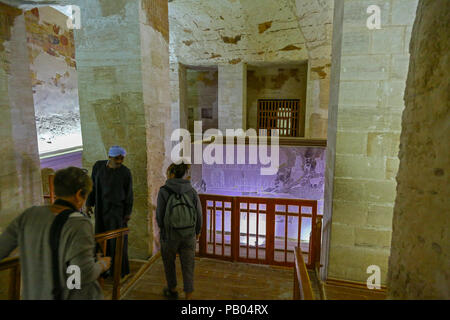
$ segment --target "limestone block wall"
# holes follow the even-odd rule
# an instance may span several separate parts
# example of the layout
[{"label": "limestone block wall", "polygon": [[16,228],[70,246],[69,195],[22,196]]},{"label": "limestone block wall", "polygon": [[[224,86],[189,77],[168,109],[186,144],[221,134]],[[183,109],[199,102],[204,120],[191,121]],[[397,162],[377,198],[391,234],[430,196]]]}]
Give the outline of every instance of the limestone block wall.
[{"label": "limestone block wall", "polygon": [[146,147],[147,163],[147,206],[148,232],[150,236],[148,246],[150,254],[154,254],[159,248],[159,230],[157,226],[155,212],[159,188],[165,183],[166,178],[165,174],[170,162],[171,143],[170,138],[172,132],[171,115],[170,81],[169,76],[169,36],[168,13],[168,3],[164,0],[140,0],[139,20],[142,64],[141,72],[142,76],[143,98],[145,113],[146,144],[138,146],[141,148]]},{"label": "limestone block wall", "polygon": [[202,130],[205,131],[211,128],[216,130],[218,127],[218,72],[216,68],[212,68],[211,70],[205,70],[187,69],[186,80],[187,91],[186,104],[188,119],[188,127],[190,132],[194,133],[194,121],[202,121]]},{"label": "limestone block wall", "polygon": [[394,211],[391,254],[389,264],[389,288],[388,297],[394,299],[450,299],[450,244],[449,237],[450,219],[449,210],[450,204],[449,175],[450,167],[449,163],[450,153],[448,139],[450,135],[449,82],[448,71],[450,67],[450,42],[449,38],[450,2],[445,0],[432,1],[420,0],[418,7],[416,20],[414,24],[410,46],[409,70],[404,100],[406,106],[403,114],[400,153],[400,164],[397,176],[397,194]]},{"label": "limestone block wall", "polygon": [[75,58],[75,48],[73,32],[67,26],[67,16],[52,7],[38,7],[25,12],[27,33],[27,41],[29,46],[30,68],[32,72],[33,88],[33,95],[35,107],[39,146],[40,153],[80,146],[82,142],[81,135],[76,65]]},{"label": "limestone block wall", "polygon": [[258,99],[300,99],[300,116],[303,121],[299,121],[299,137],[304,136],[305,121],[304,121],[306,106],[307,67],[307,63],[302,65],[294,65],[278,67],[249,67],[247,73],[247,128],[257,129],[258,109]]},{"label": "limestone block wall", "polygon": [[0,160],[2,164],[0,168],[0,234],[11,221],[28,207],[41,204],[43,200],[37,142],[31,76],[29,66],[25,19],[22,11],[0,3],[0,125]]},{"label": "limestone block wall", "polygon": [[187,90],[186,71],[186,67],[179,63],[170,63],[170,71],[169,75],[170,79],[171,109],[172,131],[179,128],[183,128],[187,129],[187,112],[186,108]]},{"label": "limestone block wall", "polygon": [[[327,173],[329,185],[332,178],[332,193],[325,196],[325,212],[332,221],[329,248],[328,277],[365,282],[368,276],[366,272],[368,265],[378,265],[381,270],[381,283],[386,285],[388,260],[390,252],[393,208],[396,192],[395,176],[398,168],[398,155],[401,126],[401,114],[404,108],[403,95],[408,67],[408,47],[417,1],[407,1],[399,0],[387,1],[345,0],[341,22],[335,21],[335,28],[342,24],[342,29],[335,32],[338,38],[342,39],[340,44],[335,43],[340,62],[336,69],[337,75],[333,79],[330,105],[334,110],[330,111],[330,149],[334,149],[335,153],[328,163],[331,168]],[[381,29],[369,30],[366,26],[366,21],[369,16],[366,12],[368,5],[378,5],[381,10]],[[333,154],[328,150],[327,155]]]},{"label": "limestone block wall", "polygon": [[344,8],[344,1],[336,1],[334,8],[332,46],[332,55],[330,77],[330,95],[328,113],[327,148],[325,175],[324,202],[324,211],[322,223],[322,244],[320,261],[323,266],[320,270],[320,277],[323,282],[328,278],[328,271],[329,253],[331,230],[333,207],[334,175],[335,170],[336,148],[337,126],[338,105],[339,97],[342,42],[342,32]]},{"label": "limestone block wall", "polygon": [[336,1],[332,0],[294,0],[293,10],[296,14],[298,19],[298,23],[305,41],[305,45],[308,51],[308,81],[307,92],[306,125],[305,136],[309,138],[320,138],[325,139],[327,136],[328,112],[331,60],[331,53],[333,21],[333,9]]},{"label": "limestone block wall", "polygon": [[148,175],[146,147],[147,143],[146,128],[146,113],[144,105],[141,51],[141,39],[139,19],[140,1],[119,1],[81,0],[76,3],[81,9],[82,28],[75,31],[75,39],[77,62],[80,110],[83,141],[83,167],[91,169],[96,160],[107,159],[107,150],[113,145],[122,145],[127,151],[125,165],[130,168],[133,177],[134,201],[132,217],[130,222],[129,249],[130,256],[136,258],[145,258],[149,256],[149,230],[148,187],[147,183]]},{"label": "limestone block wall", "polygon": [[218,70],[218,127],[223,133],[225,136],[226,129],[241,129],[246,128],[247,112],[246,104],[247,94],[247,65],[243,63],[232,65],[219,65]]}]

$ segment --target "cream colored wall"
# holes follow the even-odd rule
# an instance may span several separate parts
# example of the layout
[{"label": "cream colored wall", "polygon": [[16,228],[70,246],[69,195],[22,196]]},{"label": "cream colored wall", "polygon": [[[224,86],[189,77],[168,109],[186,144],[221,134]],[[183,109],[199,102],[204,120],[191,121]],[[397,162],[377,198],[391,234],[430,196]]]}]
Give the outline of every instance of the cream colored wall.
[{"label": "cream colored wall", "polygon": [[0,38],[0,129],[1,145],[0,160],[1,164],[0,169],[0,234],[10,222],[28,207],[41,204],[43,200],[37,142],[31,76],[29,65],[24,13],[0,3],[0,17],[1,21]]},{"label": "cream colored wall", "polygon": [[[247,71],[247,127],[257,130],[258,106],[258,99],[300,99],[300,113],[304,114],[306,106],[307,67],[307,63],[299,66],[265,67],[255,67]],[[304,128],[304,123],[299,125]]]},{"label": "cream colored wall", "polygon": [[[156,231],[154,216],[157,192],[165,180],[164,173],[167,166],[166,151],[169,147],[171,127],[170,108],[167,2],[158,0],[109,1],[91,0],[80,0],[82,28],[75,31],[76,54],[77,58],[80,108],[83,139],[83,166],[90,169],[96,160],[107,159],[107,150],[113,145],[122,145],[128,152],[124,163],[130,168],[133,178],[134,200],[132,218],[129,224],[129,253],[131,258],[146,258],[154,252],[153,236]],[[166,30],[162,28],[166,19]]]},{"label": "cream colored wall", "polygon": [[[381,283],[386,285],[388,262],[391,245],[392,219],[396,190],[395,177],[399,163],[398,156],[401,126],[401,115],[404,108],[403,95],[408,68],[409,42],[417,1],[393,0],[364,1],[345,0],[342,8],[335,8],[341,11],[341,21],[335,20],[335,34],[337,42],[333,44],[333,58],[340,60],[332,68],[336,74],[332,77],[329,116],[327,187],[325,199],[325,238],[329,238],[328,277],[349,280],[365,282],[369,275],[366,271],[369,265],[378,265],[381,270]],[[366,26],[366,21],[369,16],[366,12],[367,7],[372,4],[378,5],[381,10],[381,29],[369,30]]]},{"label": "cream colored wall", "polygon": [[[326,139],[328,110],[332,20],[333,1],[301,0],[302,1],[282,0],[235,1],[227,0],[219,2],[189,0],[169,2],[169,8],[171,40],[171,63],[182,63],[188,65],[219,66],[219,129],[247,127],[246,84],[240,85],[246,76],[245,69],[247,65],[269,67],[278,64],[293,64],[308,63],[307,94],[305,98],[306,113],[305,138],[313,138]],[[174,101],[178,101],[179,90],[176,86],[172,86]]]},{"label": "cream colored wall", "polygon": [[[202,121],[202,127],[203,131],[211,128],[215,129],[218,128],[218,73],[217,69],[207,70],[198,70],[188,69],[186,75],[187,82],[186,111],[188,115],[188,127],[190,132],[194,133],[194,121]],[[212,118],[202,118],[202,109],[208,109]]]}]

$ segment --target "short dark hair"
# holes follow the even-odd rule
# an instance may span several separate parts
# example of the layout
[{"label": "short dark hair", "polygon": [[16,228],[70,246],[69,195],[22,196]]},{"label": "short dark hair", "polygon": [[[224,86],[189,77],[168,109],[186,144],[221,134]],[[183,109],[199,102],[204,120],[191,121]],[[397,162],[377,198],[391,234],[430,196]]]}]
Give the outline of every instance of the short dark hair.
[{"label": "short dark hair", "polygon": [[177,164],[173,163],[169,166],[168,171],[169,174],[174,174],[175,178],[183,178],[188,170],[189,170],[190,166],[191,165],[183,163]]},{"label": "short dark hair", "polygon": [[67,197],[75,195],[81,189],[81,194],[84,198],[91,192],[92,188],[92,180],[88,175],[86,170],[75,167],[69,167],[64,169],[58,170],[55,174],[54,181],[55,195],[58,197]]}]

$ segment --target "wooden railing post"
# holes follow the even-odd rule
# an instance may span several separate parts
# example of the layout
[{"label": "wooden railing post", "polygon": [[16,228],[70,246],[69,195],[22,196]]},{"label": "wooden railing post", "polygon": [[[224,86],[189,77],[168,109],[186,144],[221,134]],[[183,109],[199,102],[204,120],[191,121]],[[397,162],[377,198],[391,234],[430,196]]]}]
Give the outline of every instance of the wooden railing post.
[{"label": "wooden railing post", "polygon": [[[103,256],[106,256],[106,248],[107,240],[102,240],[104,241],[98,242],[99,247],[100,245],[101,251]],[[104,288],[104,280],[105,280],[101,275],[98,279],[98,281],[102,289]]]},{"label": "wooden railing post", "polygon": [[54,183],[54,178],[55,176],[53,174],[48,176],[49,182],[49,188],[50,204],[53,204],[55,200]]},{"label": "wooden railing post", "polygon": [[320,270],[320,266],[321,246],[321,239],[322,231],[321,233],[322,227],[322,217],[317,215],[318,221],[316,225],[316,239],[315,244],[316,248],[315,253],[316,256],[314,268],[315,268],[317,272]]},{"label": "wooden railing post", "polygon": [[[122,262],[123,256],[124,240],[125,235],[129,233],[129,228],[123,228],[121,229],[113,230],[99,234],[96,234],[95,239],[99,246],[101,247],[103,254],[106,254],[107,241],[112,239],[116,239],[115,250],[115,254],[114,261],[112,261],[113,271],[113,285],[112,300],[116,300],[120,299],[120,286]],[[101,276],[98,280],[103,288],[103,280]]]},{"label": "wooden railing post", "polygon": [[240,245],[240,213],[239,209],[240,203],[239,203],[237,198],[233,197],[232,201],[231,216],[231,241],[230,239],[231,251],[232,261],[237,261],[238,257],[239,257]]},{"label": "wooden railing post", "polygon": [[113,276],[113,285],[112,300],[119,300],[120,298],[120,283],[121,275],[122,259],[123,253],[124,239],[124,235],[122,232],[117,240],[116,238],[115,253],[114,265]]},{"label": "wooden railing post", "polygon": [[20,261],[18,256],[6,258],[0,261],[0,271],[9,270],[8,296],[8,300],[20,300],[21,296],[21,278]]},{"label": "wooden railing post", "polygon": [[206,253],[206,247],[207,243],[206,239],[207,229],[207,205],[205,197],[202,195],[200,195],[201,204],[202,208],[202,219],[203,219],[201,235],[199,241],[199,255],[203,257]]},{"label": "wooden railing post", "polygon": [[8,299],[11,300],[20,300],[20,293],[21,279],[20,268],[20,264],[17,264],[17,265],[10,269],[10,274],[8,294]]}]

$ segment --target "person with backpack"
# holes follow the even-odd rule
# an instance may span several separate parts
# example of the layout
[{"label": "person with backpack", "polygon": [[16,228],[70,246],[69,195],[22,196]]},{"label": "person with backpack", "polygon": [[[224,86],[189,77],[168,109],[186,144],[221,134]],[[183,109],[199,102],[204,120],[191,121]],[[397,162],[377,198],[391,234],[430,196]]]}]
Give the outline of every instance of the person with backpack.
[{"label": "person with backpack", "polygon": [[54,178],[54,184],[56,199],[52,205],[34,206],[26,210],[13,221],[0,236],[0,260],[8,256],[18,246],[20,250],[20,257],[21,273],[23,281],[22,292],[22,299],[27,300],[95,300],[104,298],[101,288],[97,280],[101,273],[109,269],[111,262],[111,257],[101,257],[95,258],[95,242],[93,226],[89,218],[82,214],[81,210],[92,188],[92,182],[87,173],[82,169],[73,166],[57,171]]},{"label": "person with backpack", "polygon": [[181,163],[179,164],[171,164],[167,170],[167,174],[168,178],[164,186],[160,188],[158,195],[156,213],[156,218],[160,231],[161,256],[162,256],[167,284],[163,291],[164,296],[170,299],[178,299],[176,272],[175,262],[177,252],[179,255],[181,263],[185,295],[187,300],[191,300],[194,289],[194,264],[195,258],[196,242],[199,238],[202,226],[202,210],[200,200],[197,193],[187,178],[185,178],[190,167],[188,164]]}]

